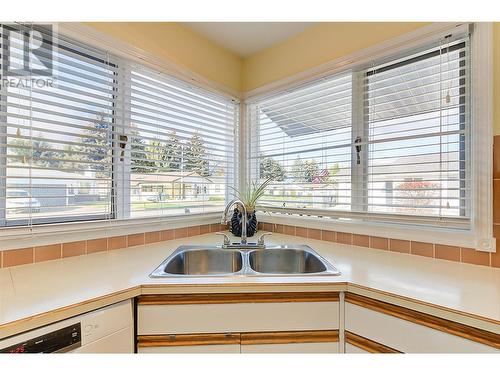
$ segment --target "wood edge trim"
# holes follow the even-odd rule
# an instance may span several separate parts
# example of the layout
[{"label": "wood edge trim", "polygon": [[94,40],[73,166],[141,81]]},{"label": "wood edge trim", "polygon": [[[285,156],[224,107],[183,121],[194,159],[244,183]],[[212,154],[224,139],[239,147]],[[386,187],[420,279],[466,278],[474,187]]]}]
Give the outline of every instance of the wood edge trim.
[{"label": "wood edge trim", "polygon": [[364,350],[370,353],[403,353],[387,346],[366,338],[353,333],[349,331],[345,331],[345,342],[352,345]]},{"label": "wood edge trim", "polygon": [[432,308],[438,310],[442,312],[446,312],[458,315],[464,317],[473,319],[490,324],[500,324],[500,320],[495,319],[466,312],[443,306],[438,305],[420,300],[396,294],[379,289],[377,289],[353,283],[346,283],[348,285],[348,289],[343,292],[360,295],[355,291],[349,290],[349,286],[352,288],[361,289],[368,292],[377,294],[385,296],[418,305]]},{"label": "wood edge trim", "polygon": [[161,347],[184,346],[207,345],[223,345],[240,344],[240,333],[234,333],[228,334],[224,333],[216,333],[212,334],[188,334],[166,335],[137,335],[137,347]]},{"label": "wood edge trim", "polygon": [[345,301],[350,303],[398,318],[444,332],[499,349],[500,349],[500,334],[498,334],[449,320],[388,303],[380,301],[367,297],[347,292],[345,295]]},{"label": "wood edge trim", "polygon": [[339,330],[326,330],[324,331],[292,331],[270,332],[255,332],[241,333],[241,345],[273,344],[311,343],[316,343],[339,342]]},{"label": "wood edge trim", "polygon": [[339,302],[339,292],[278,292],[274,293],[270,293],[215,293],[193,294],[171,294],[149,295],[139,296],[137,299],[139,305],[170,305],[193,304],[214,304],[237,303],[272,303],[295,302]]}]

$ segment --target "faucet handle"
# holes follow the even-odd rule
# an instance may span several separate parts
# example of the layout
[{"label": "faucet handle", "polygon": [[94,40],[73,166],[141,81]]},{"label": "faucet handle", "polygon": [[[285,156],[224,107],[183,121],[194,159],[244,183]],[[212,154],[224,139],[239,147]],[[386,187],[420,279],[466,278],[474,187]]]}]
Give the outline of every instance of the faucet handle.
[{"label": "faucet handle", "polygon": [[273,235],[272,234],[271,232],[266,232],[268,233],[264,233],[259,236],[258,241],[258,245],[260,246],[264,246],[264,237],[269,235]]},{"label": "faucet handle", "polygon": [[224,236],[223,245],[226,246],[231,244],[231,241],[229,237],[226,233],[220,232],[216,232],[215,234]]}]

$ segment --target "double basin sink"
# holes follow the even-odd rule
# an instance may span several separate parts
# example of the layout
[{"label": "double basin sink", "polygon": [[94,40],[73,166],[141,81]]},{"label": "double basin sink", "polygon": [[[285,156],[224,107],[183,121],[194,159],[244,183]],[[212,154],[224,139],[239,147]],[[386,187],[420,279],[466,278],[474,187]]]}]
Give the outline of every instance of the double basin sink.
[{"label": "double basin sink", "polygon": [[215,246],[180,246],[151,273],[150,277],[156,278],[165,277],[238,276],[294,276],[303,275],[307,276],[326,275],[339,275],[340,273],[337,269],[308,246],[304,245],[283,245],[256,249],[234,248],[228,249]]}]

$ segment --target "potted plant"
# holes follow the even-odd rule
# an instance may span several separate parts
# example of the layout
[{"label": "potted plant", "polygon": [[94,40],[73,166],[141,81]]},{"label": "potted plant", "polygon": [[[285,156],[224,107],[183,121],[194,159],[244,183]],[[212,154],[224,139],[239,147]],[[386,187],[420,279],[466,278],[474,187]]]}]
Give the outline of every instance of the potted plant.
[{"label": "potted plant", "polygon": [[[271,181],[271,177],[259,184],[254,181],[242,192],[232,187],[234,191],[233,195],[244,203],[247,213],[247,236],[250,237],[254,235],[257,230],[258,223],[256,216],[255,208],[258,200],[265,194],[265,190]],[[237,205],[233,212],[230,225],[230,232],[236,236],[241,236],[242,230],[242,208]]]}]

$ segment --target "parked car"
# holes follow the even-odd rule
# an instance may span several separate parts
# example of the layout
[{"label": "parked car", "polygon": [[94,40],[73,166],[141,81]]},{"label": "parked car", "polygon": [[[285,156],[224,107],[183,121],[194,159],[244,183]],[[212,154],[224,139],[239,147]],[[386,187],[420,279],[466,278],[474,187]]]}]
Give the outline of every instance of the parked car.
[{"label": "parked car", "polygon": [[21,211],[23,212],[31,210],[33,212],[40,212],[40,203],[37,199],[32,197],[26,190],[16,189],[7,189],[7,195],[6,206],[7,210],[17,212]]},{"label": "parked car", "polygon": [[168,199],[168,194],[163,193],[159,193],[156,195],[147,197],[147,200],[151,202],[159,202],[164,201]]}]

